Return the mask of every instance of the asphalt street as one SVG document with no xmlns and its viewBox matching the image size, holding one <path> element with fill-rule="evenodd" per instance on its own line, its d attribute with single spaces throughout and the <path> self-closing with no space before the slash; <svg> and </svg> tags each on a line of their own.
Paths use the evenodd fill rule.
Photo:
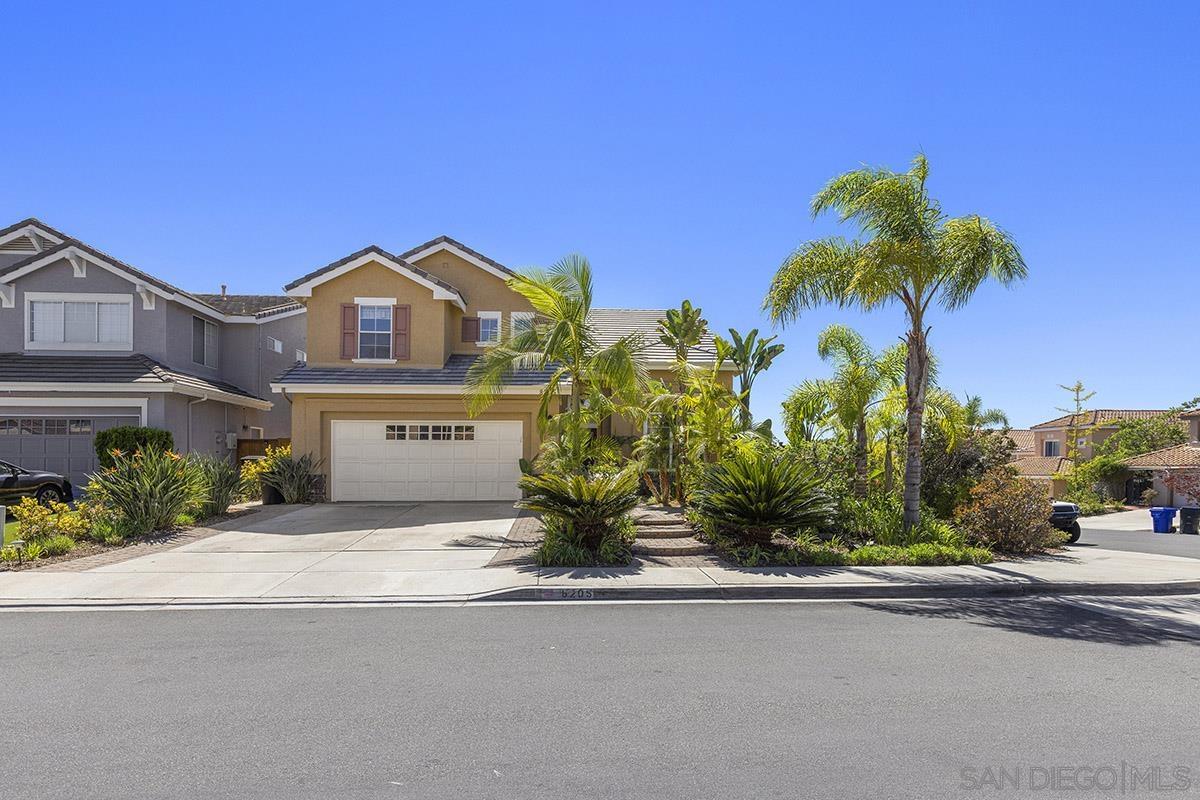
<svg viewBox="0 0 1200 800">
<path fill-rule="evenodd" d="M 1189 774 L 1193 792 L 1199 788 L 1200 600 L 1165 599 L 1079 605 L 1059 600 L 820 603 L 558 605 L 439 608 L 42 612 L 0 613 L 0 659 L 6 699 L 0 742 L 0 796 L 7 798 L 548 798 L 858 797 L 921 798 L 996 796 L 986 779 L 1008 769 L 1003 797 L 1046 796 L 1034 788 L 1044 769 L 1067 766 L 1077 782 L 1116 763 L 1156 770 L 1161 784 Z"/>
<path fill-rule="evenodd" d="M 1082 532 L 1079 542 L 1072 547 L 1096 547 L 1106 549 L 1148 553 L 1200 559 L 1200 536 L 1175 534 L 1158 534 L 1140 531 L 1120 531 L 1099 529 L 1089 526 L 1089 519 L 1084 517 L 1081 521 Z"/>
</svg>

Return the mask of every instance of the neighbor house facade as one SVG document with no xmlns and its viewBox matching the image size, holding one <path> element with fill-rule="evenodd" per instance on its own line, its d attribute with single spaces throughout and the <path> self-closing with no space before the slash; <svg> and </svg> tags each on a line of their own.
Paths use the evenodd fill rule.
<svg viewBox="0 0 1200 800">
<path fill-rule="evenodd" d="M 33 218 L 0 230 L 0 459 L 28 468 L 58 471 L 77 483 L 96 468 L 93 437 L 103 429 L 126 424 L 147 425 L 171 431 L 177 450 L 233 457 L 238 439 L 287 437 L 292 426 L 288 411 L 270 400 L 270 381 L 305 354 L 305 307 L 288 297 L 189 293 L 110 256 Z"/>
<path fill-rule="evenodd" d="M 307 361 L 288 370 L 272 387 L 291 410 L 293 453 L 309 453 L 317 459 L 331 500 L 510 500 L 519 498 L 520 459 L 534 459 L 542 441 L 538 426 L 539 395 L 549 374 L 533 370 L 515 374 L 490 409 L 474 418 L 468 415 L 463 396 L 464 379 L 472 362 L 500 339 L 503 331 L 531 324 L 536 316 L 528 301 L 506 283 L 514 274 L 509 268 L 445 235 L 397 255 L 372 245 L 292 281 L 285 288 L 288 296 L 307 307 Z M 638 331 L 656 342 L 661 310 L 593 309 L 592 316 L 602 343 Z M 664 346 L 652 344 L 646 352 L 654 375 L 667 376 L 672 355 Z M 610 419 L 601 433 L 637 435 L 628 422 Z M 703 364 L 712 344 L 711 337 L 696 350 L 695 363 Z"/>
<path fill-rule="evenodd" d="M 1200 505 L 1200 497 L 1190 497 L 1175 491 L 1163 481 L 1169 473 L 1200 472 L 1200 409 L 1182 413 L 1181 417 L 1188 425 L 1188 442 L 1128 458 L 1123 463 L 1125 467 L 1134 472 L 1149 472 L 1151 481 L 1150 486 L 1156 491 L 1155 503 L 1171 506 Z"/>
</svg>

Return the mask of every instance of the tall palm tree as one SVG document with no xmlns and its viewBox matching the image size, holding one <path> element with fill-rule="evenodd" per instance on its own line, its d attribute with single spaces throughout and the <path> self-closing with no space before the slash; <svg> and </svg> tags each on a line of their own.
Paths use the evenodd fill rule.
<svg viewBox="0 0 1200 800">
<path fill-rule="evenodd" d="M 739 426 L 744 430 L 751 428 L 750 395 L 756 376 L 770 367 L 774 359 L 784 351 L 784 344 L 771 344 L 777 337 L 758 338 L 759 329 L 752 329 L 744 337 L 736 330 L 730 327 L 731 345 L 729 351 L 729 359 L 739 370 L 738 400 L 740 405 L 739 412 Z"/>
<path fill-rule="evenodd" d="M 622 403 L 637 404 L 645 387 L 648 377 L 642 353 L 644 342 L 634 334 L 602 347 L 589 317 L 592 301 L 592 274 L 587 258 L 571 254 L 547 270 L 527 270 L 508 279 L 508 286 L 528 300 L 536 313 L 534 324 L 516 331 L 504 329 L 500 342 L 490 347 L 470 365 L 463 387 L 468 413 L 474 417 L 488 409 L 519 370 L 542 370 L 550 373 L 540 396 L 538 420 L 543 429 L 557 410 L 564 386 L 569 387 L 570 402 L 565 413 L 565 436 L 574 463 L 581 463 L 585 422 L 584 400 L 612 403 L 611 409 L 619 409 Z"/>
<path fill-rule="evenodd" d="M 988 278 L 1007 285 L 1026 276 L 1027 267 L 1013 238 L 978 214 L 949 218 L 926 190 L 929 165 L 924 155 L 917 155 L 910 170 L 901 174 L 882 168 L 861 168 L 834 178 L 811 201 L 813 216 L 833 210 L 841 221 L 857 224 L 862 239 L 850 241 L 835 237 L 808 242 L 788 257 L 778 270 L 764 303 L 774 321 L 784 323 L 797 319 L 804 310 L 827 304 L 871 310 L 894 303 L 902 304 L 907 316 L 906 409 L 906 453 L 904 481 L 904 525 L 909 528 L 920 521 L 921 437 L 928 382 L 929 357 L 927 315 L 933 303 L 950 312 L 966 305 L 978 287 Z"/>
<path fill-rule="evenodd" d="M 809 410 L 821 407 L 854 446 L 854 491 L 856 496 L 863 497 L 867 495 L 869 437 L 867 423 L 869 410 L 899 384 L 904 373 L 905 345 L 897 344 L 879 353 L 874 352 L 862 336 L 848 326 L 833 324 L 822 331 L 818 339 L 818 355 L 835 367 L 832 378 L 806 381 L 795 389 L 788 401 L 796 408 Z"/>
<path fill-rule="evenodd" d="M 998 408 L 984 409 L 982 398 L 978 395 L 967 395 L 966 400 L 962 405 L 964 426 L 969 430 L 974 431 L 989 427 L 995 427 L 1006 428 L 1010 427 L 1008 418 L 1004 411 Z"/>
</svg>

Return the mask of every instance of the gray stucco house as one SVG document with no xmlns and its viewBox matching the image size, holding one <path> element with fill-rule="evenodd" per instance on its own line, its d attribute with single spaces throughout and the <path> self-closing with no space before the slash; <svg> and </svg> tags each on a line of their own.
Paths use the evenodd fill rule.
<svg viewBox="0 0 1200 800">
<path fill-rule="evenodd" d="M 289 404 L 269 401 L 271 380 L 305 357 L 305 307 L 286 296 L 239 295 L 190 293 L 139 270 L 32 218 L 0 230 L 0 458 L 28 468 L 57 470 L 78 484 L 95 468 L 93 436 L 104 428 L 125 424 L 145 424 L 171 431 L 178 450 L 233 456 L 238 439 L 289 437 L 291 429 Z"/>
</svg>

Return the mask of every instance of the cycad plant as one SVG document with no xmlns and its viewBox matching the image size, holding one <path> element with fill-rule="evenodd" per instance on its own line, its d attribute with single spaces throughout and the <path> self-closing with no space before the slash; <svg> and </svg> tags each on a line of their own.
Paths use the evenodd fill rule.
<svg viewBox="0 0 1200 800">
<path fill-rule="evenodd" d="M 760 450 L 738 450 L 705 471 L 694 502 L 697 512 L 721 530 L 753 544 L 768 545 L 774 534 L 781 531 L 792 532 L 802 529 L 827 526 L 834 512 L 834 504 L 824 487 L 824 482 L 813 469 L 797 459 L 784 454 Z"/>
<path fill-rule="evenodd" d="M 589 477 L 577 474 L 558 474 L 526 475 L 519 480 L 526 497 L 517 506 L 556 518 L 565 524 L 579 545 L 595 552 L 618 519 L 634 508 L 638 501 L 638 477 L 636 469 L 628 468 L 618 472 L 599 474 Z"/>
<path fill-rule="evenodd" d="M 927 314 L 935 303 L 950 312 L 966 305 L 982 282 L 990 279 L 1005 285 L 1024 278 L 1028 270 L 1013 237 L 978 214 L 949 218 L 927 191 L 928 161 L 919 154 L 908 172 L 866 167 L 837 176 L 818 192 L 810 205 L 814 216 L 833 210 L 842 222 L 857 224 L 862 238 L 853 242 L 834 237 L 806 243 L 785 260 L 775 276 L 764 303 L 774 321 L 785 323 L 797 319 L 803 311 L 829 303 L 870 311 L 891 304 L 902 304 L 907 316 L 906 357 L 906 452 L 904 486 L 904 525 L 911 527 L 920 519 L 921 443 L 929 370 Z"/>
</svg>

